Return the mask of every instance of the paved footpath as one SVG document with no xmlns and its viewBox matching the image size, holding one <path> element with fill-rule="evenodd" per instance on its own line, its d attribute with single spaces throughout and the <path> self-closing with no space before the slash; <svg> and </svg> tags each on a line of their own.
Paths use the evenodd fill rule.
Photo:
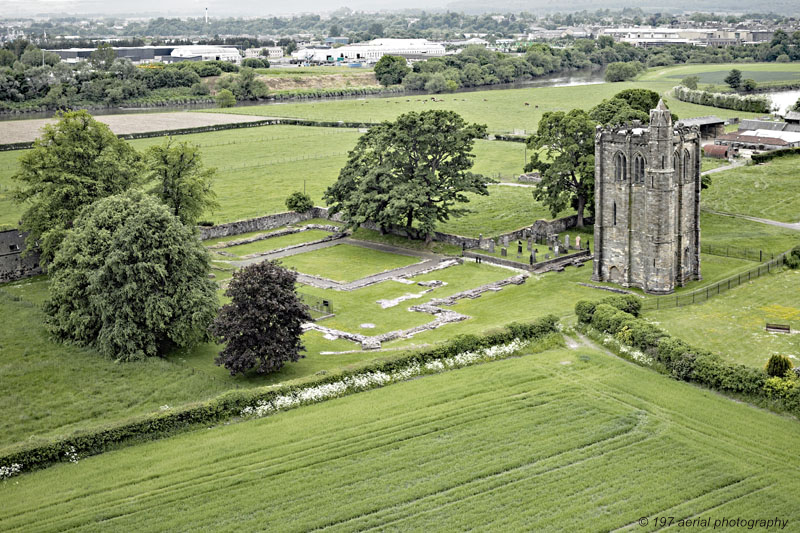
<svg viewBox="0 0 800 533">
<path fill-rule="evenodd" d="M 347 283 L 343 283 L 321 277 L 298 273 L 297 278 L 299 282 L 325 289 L 334 289 L 346 291 L 354 290 L 390 279 L 401 277 L 410 277 L 435 268 L 449 259 L 445 256 L 425 251 L 412 250 L 383 244 L 347 238 L 346 238 L 265 254 L 258 257 L 239 261 L 230 261 L 233 266 L 240 267 L 263 261 L 281 258 L 322 249 L 344 243 L 378 251 L 420 258 L 420 262 L 415 264 L 390 270 L 372 275 Z"/>
<path fill-rule="evenodd" d="M 744 219 L 756 222 L 770 225 L 796 231 L 800 231 L 800 222 L 796 223 L 789 223 L 767 219 L 738 214 L 722 212 L 704 208 L 702 211 L 717 215 L 725 216 Z"/>
</svg>

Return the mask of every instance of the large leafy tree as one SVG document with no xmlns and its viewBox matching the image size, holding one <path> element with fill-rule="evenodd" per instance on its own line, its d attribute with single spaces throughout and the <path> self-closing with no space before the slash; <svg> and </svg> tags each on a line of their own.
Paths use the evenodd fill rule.
<svg viewBox="0 0 800 533">
<path fill-rule="evenodd" d="M 467 124 L 455 111 L 438 111 L 413 112 L 402 115 L 394 122 L 385 122 L 372 128 L 360 138 L 341 171 L 338 180 L 326 191 L 324 198 L 334 212 L 341 212 L 344 220 L 353 227 L 368 221 L 375 222 L 383 230 L 393 225 L 402 225 L 411 233 L 417 233 L 429 239 L 438 223 L 465 214 L 468 210 L 456 206 L 469 202 L 466 192 L 488 195 L 489 178 L 469 171 L 473 164 L 474 156 L 471 152 L 475 139 L 486 136 L 486 125 Z"/>
<path fill-rule="evenodd" d="M 382 85 L 386 86 L 400 84 L 404 78 L 411 70 L 407 65 L 405 58 L 399 56 L 385 55 L 379 59 L 374 68 L 375 76 Z"/>
<path fill-rule="evenodd" d="M 20 169 L 13 177 L 24 185 L 15 193 L 15 199 L 28 205 L 21 218 L 21 227 L 29 232 L 27 244 L 31 250 L 39 243 L 43 262 L 49 262 L 80 211 L 98 199 L 123 192 L 139 182 L 141 171 L 141 157 L 130 145 L 116 137 L 106 125 L 96 121 L 85 111 L 61 113 L 58 123 L 45 126 L 43 136 L 34 142 L 34 147 L 20 158 Z"/>
<path fill-rule="evenodd" d="M 207 329 L 215 315 L 217 307 L 216 284 L 208 278 L 211 266 L 208 253 L 191 230 L 154 197 L 134 191 L 101 199 L 83 211 L 57 251 L 50 267 L 50 296 L 45 305 L 48 326 L 55 338 L 95 348 L 103 354 L 116 360 L 131 361 L 164 354 L 173 347 L 184 347 L 210 339 Z"/>
<path fill-rule="evenodd" d="M 594 148 L 596 124 L 584 110 L 575 109 L 567 113 L 559 111 L 545 113 L 539 123 L 537 132 L 528 139 L 528 147 L 535 152 L 530 161 L 525 167 L 526 171 L 539 170 L 542 179 L 533 192 L 535 198 L 543 202 L 554 216 L 570 205 L 576 209 L 578 218 L 577 227 L 584 227 L 584 209 L 593 201 L 594 191 Z"/>
<path fill-rule="evenodd" d="M 603 101 L 589 111 L 589 115 L 593 120 L 602 124 L 608 124 L 617 125 L 628 121 L 639 120 L 646 124 L 649 120 L 649 111 L 657 106 L 660 96 L 657 92 L 646 89 L 627 89 L 616 94 L 610 99 Z M 673 115 L 673 121 L 677 120 L 677 116 Z"/>
<path fill-rule="evenodd" d="M 299 353 L 305 349 L 300 339 L 303 323 L 311 320 L 308 309 L 298 297 L 295 291 L 296 273 L 286 269 L 271 261 L 264 261 L 243 268 L 235 272 L 226 293 L 232 302 L 222 307 L 211 327 L 212 334 L 227 345 L 214 361 L 230 371 L 231 375 L 243 374 L 254 368 L 257 373 L 268 373 L 277 371 L 288 361 L 297 361 L 303 356 Z"/>
<path fill-rule="evenodd" d="M 204 167 L 200 151 L 197 146 L 187 142 L 175 142 L 170 138 L 162 144 L 150 147 L 144 155 L 149 179 L 155 182 L 151 192 L 170 208 L 171 212 L 187 225 L 194 225 L 205 211 L 219 207 L 212 186 L 216 169 Z"/>
</svg>

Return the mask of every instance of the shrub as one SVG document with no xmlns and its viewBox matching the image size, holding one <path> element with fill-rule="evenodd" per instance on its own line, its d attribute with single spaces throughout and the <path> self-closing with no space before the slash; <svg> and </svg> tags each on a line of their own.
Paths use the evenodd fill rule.
<svg viewBox="0 0 800 533">
<path fill-rule="evenodd" d="M 610 63 L 607 67 L 605 75 L 605 81 L 610 82 L 619 82 L 629 80 L 635 77 L 645 69 L 644 65 L 636 60 L 631 62 L 616 62 Z"/>
<path fill-rule="evenodd" d="M 800 246 L 796 246 L 787 254 L 785 258 L 785 262 L 788 267 L 792 269 L 796 269 L 800 268 Z"/>
<path fill-rule="evenodd" d="M 215 99 L 218 107 L 223 108 L 232 107 L 236 104 L 236 100 L 232 92 L 228 89 L 223 89 L 216 95 Z"/>
<path fill-rule="evenodd" d="M 580 322 L 588 324 L 592 322 L 592 318 L 596 308 L 596 304 L 587 300 L 581 300 L 576 303 L 575 308 L 575 312 Z"/>
<path fill-rule="evenodd" d="M 691 103 L 741 111 L 760 113 L 769 113 L 771 104 L 767 97 L 750 95 L 743 96 L 735 93 L 720 93 L 709 91 L 694 90 L 678 85 L 673 90 L 675 97 L 682 101 Z"/>
<path fill-rule="evenodd" d="M 286 199 L 285 204 L 288 210 L 299 213 L 303 213 L 314 207 L 311 197 L 307 194 L 299 191 L 293 193 Z"/>
<path fill-rule="evenodd" d="M 633 295 L 622 295 L 618 296 L 614 296 L 606 298 L 600 301 L 600 303 L 610 305 L 635 317 L 639 316 L 641 309 L 641 300 L 637 297 Z"/>
<path fill-rule="evenodd" d="M 247 58 L 242 60 L 242 67 L 259 68 L 269 68 L 270 64 L 268 60 L 259 58 Z"/>
<path fill-rule="evenodd" d="M 780 354 L 774 354 L 769 359 L 765 367 L 766 373 L 771 377 L 784 377 L 788 371 L 792 369 L 793 365 L 789 358 Z"/>
</svg>

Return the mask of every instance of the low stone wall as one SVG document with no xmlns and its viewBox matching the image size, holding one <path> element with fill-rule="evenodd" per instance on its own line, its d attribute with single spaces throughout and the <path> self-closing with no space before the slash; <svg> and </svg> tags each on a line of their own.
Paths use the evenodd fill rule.
<svg viewBox="0 0 800 533">
<path fill-rule="evenodd" d="M 499 265 L 537 273 L 542 273 L 554 270 L 558 270 L 565 266 L 579 262 L 584 262 L 592 258 L 590 250 L 582 250 L 571 254 L 565 255 L 554 258 L 537 262 L 532 265 L 503 258 L 469 251 L 464 252 L 464 257 L 473 258 L 479 258 L 487 263 Z"/>
<path fill-rule="evenodd" d="M 18 280 L 40 274 L 44 271 L 41 269 L 39 253 L 35 252 L 23 257 L 23 252 L 25 249 L 25 240 L 27 233 L 16 230 L 0 231 L 0 283 Z"/>
<path fill-rule="evenodd" d="M 200 227 L 201 239 L 207 239 L 232 236 L 250 232 L 268 230 L 314 218 L 318 218 L 341 221 L 340 214 L 329 216 L 329 208 L 315 207 L 305 213 L 285 212 L 207 227 Z M 545 220 L 537 220 L 531 226 L 527 226 L 493 237 L 499 241 L 506 237 L 510 240 L 527 240 L 526 232 L 536 239 L 545 239 L 551 235 L 560 233 L 577 226 L 577 214 L 549 221 Z M 488 248 L 489 237 L 481 239 L 438 232 L 434 232 L 432 240 L 468 249 L 477 248 Z M 408 233 L 404 227 L 394 226 L 389 228 L 384 228 L 385 232 L 396 236 L 409 237 Z M 360 226 L 370 230 L 379 231 L 378 225 L 369 221 Z M 417 236 L 411 235 L 412 239 Z"/>
<path fill-rule="evenodd" d="M 233 236 L 256 231 L 264 231 L 315 218 L 330 219 L 327 208 L 315 207 L 304 213 L 286 212 L 221 224 L 209 227 L 199 227 L 201 240 L 215 238 Z"/>
</svg>

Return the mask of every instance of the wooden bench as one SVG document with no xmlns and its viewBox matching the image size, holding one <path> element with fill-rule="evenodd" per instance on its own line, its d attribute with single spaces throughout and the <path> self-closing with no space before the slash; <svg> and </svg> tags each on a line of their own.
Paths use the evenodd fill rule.
<svg viewBox="0 0 800 533">
<path fill-rule="evenodd" d="M 787 333 L 791 333 L 790 325 L 775 324 L 767 323 L 765 328 L 767 332 Z"/>
</svg>

